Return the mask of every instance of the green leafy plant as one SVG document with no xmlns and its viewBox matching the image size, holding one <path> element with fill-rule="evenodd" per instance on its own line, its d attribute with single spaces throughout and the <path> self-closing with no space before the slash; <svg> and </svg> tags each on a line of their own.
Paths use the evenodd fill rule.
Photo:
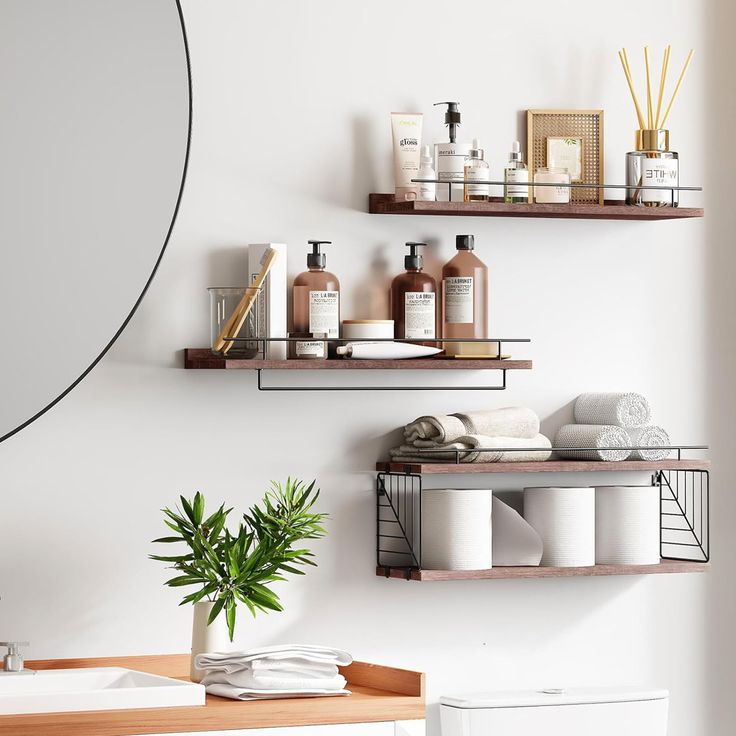
<svg viewBox="0 0 736 736">
<path fill-rule="evenodd" d="M 223 505 L 208 517 L 205 512 L 205 497 L 199 492 L 190 500 L 180 495 L 180 507 L 162 509 L 166 524 L 176 535 L 155 539 L 154 543 L 185 543 L 189 549 L 185 554 L 169 556 L 149 555 L 150 559 L 168 563 L 178 574 L 165 583 L 169 587 L 199 586 L 198 590 L 185 596 L 180 605 L 206 600 L 214 603 L 208 619 L 209 626 L 224 609 L 230 640 L 233 640 L 238 601 L 242 603 L 253 613 L 283 610 L 278 595 L 269 587 L 272 583 L 285 580 L 284 573 L 304 575 L 303 565 L 316 566 L 310 549 L 296 547 L 304 540 L 316 539 L 326 535 L 322 524 L 328 515 L 313 512 L 312 508 L 319 497 L 314 481 L 307 486 L 302 482 L 289 478 L 284 487 L 274 481 L 259 505 L 254 505 L 243 515 L 236 531 L 232 532 L 225 526 L 233 509 Z"/>
</svg>

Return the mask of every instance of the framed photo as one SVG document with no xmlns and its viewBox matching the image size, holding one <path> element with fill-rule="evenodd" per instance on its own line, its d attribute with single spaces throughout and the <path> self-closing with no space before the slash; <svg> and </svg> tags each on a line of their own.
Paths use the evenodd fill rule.
<svg viewBox="0 0 736 736">
<path fill-rule="evenodd" d="M 527 156 L 531 179 L 538 168 L 547 166 L 569 168 L 572 182 L 600 185 L 604 182 L 603 110 L 577 110 L 529 109 L 527 113 Z M 571 190 L 571 203 L 604 204 L 604 189 L 577 187 Z"/>
<path fill-rule="evenodd" d="M 547 163 L 550 167 L 567 169 L 570 175 L 572 182 L 582 182 L 582 160 L 583 140 L 579 137 L 547 137 Z"/>
</svg>

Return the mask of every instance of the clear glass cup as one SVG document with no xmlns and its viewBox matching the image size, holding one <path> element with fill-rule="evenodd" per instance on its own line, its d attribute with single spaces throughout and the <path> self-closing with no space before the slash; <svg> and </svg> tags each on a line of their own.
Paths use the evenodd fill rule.
<svg viewBox="0 0 736 736">
<path fill-rule="evenodd" d="M 210 299 L 211 349 L 214 354 L 240 358 L 254 358 L 258 353 L 261 346 L 257 340 L 260 336 L 260 289 L 255 287 L 209 287 Z M 244 318 L 236 314 L 246 294 L 250 298 L 254 298 L 254 302 Z"/>
<path fill-rule="evenodd" d="M 559 204 L 566 204 L 570 202 L 570 194 L 571 190 L 569 186 L 542 186 L 538 187 L 534 187 L 534 198 L 536 203 Z M 567 168 L 541 167 L 536 170 L 534 177 L 534 183 L 570 185 L 571 181 L 570 174 Z"/>
</svg>

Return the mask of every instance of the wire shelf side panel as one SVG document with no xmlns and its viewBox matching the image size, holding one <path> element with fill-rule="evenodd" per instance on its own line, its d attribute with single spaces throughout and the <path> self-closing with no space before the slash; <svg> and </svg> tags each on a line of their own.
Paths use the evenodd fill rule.
<svg viewBox="0 0 736 736">
<path fill-rule="evenodd" d="M 377 481 L 377 566 L 387 568 L 403 568 L 407 570 L 418 569 L 420 565 L 421 555 L 421 477 L 414 474 L 378 473 Z"/>
<path fill-rule="evenodd" d="M 660 489 L 660 552 L 661 558 L 702 562 L 709 562 L 710 555 L 709 471 L 705 470 L 662 470 L 654 478 Z"/>
</svg>

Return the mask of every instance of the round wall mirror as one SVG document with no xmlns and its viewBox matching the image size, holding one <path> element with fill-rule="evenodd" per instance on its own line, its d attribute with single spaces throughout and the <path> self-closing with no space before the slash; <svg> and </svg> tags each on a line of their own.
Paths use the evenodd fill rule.
<svg viewBox="0 0 736 736">
<path fill-rule="evenodd" d="M 87 374 L 122 331 L 147 289 L 168 241 L 179 203 L 186 170 L 191 122 L 191 86 L 185 33 L 179 3 L 172 0 L 3 0 L 0 7 L 0 202 L 0 442 L 34 420 L 67 393 Z"/>
</svg>

